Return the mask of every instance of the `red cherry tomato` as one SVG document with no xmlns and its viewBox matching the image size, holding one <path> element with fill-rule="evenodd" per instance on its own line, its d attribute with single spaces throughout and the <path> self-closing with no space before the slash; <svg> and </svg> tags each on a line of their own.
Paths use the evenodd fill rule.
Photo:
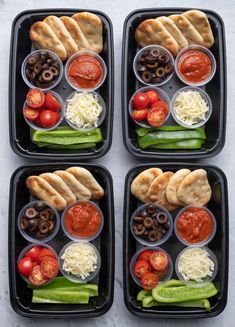
<svg viewBox="0 0 235 327">
<path fill-rule="evenodd" d="M 43 106 L 45 100 L 45 96 L 43 92 L 39 89 L 31 89 L 27 94 L 26 99 L 26 103 L 32 108 L 39 108 Z"/>
<path fill-rule="evenodd" d="M 138 258 L 138 260 L 143 260 L 149 262 L 150 257 L 153 251 L 151 250 L 145 250 L 142 252 L 141 253 Z"/>
<path fill-rule="evenodd" d="M 25 257 L 21 259 L 20 260 L 18 263 L 18 269 L 19 273 L 27 277 L 31 275 L 33 268 L 32 259 L 29 257 Z"/>
<path fill-rule="evenodd" d="M 145 93 L 140 92 L 136 94 L 135 94 L 133 98 L 133 105 L 134 109 L 141 109 L 146 108 L 149 102 L 149 99 L 147 94 Z"/>
<path fill-rule="evenodd" d="M 42 250 L 43 249 L 39 246 L 35 246 L 33 247 L 28 251 L 27 251 L 25 255 L 26 257 L 30 257 L 32 260 L 33 261 L 34 261 L 38 262 L 39 260 L 39 256 Z"/>
<path fill-rule="evenodd" d="M 153 268 L 157 271 L 166 271 L 166 270 L 168 266 L 168 258 L 167 254 L 161 251 L 155 251 L 151 254 L 150 259 L 150 263 Z"/>
<path fill-rule="evenodd" d="M 40 125 L 45 128 L 49 128 L 54 126 L 58 121 L 60 118 L 60 114 L 57 112 L 50 110 L 43 110 L 42 112 L 41 110 L 39 117 Z"/>
<path fill-rule="evenodd" d="M 30 274 L 29 279 L 30 283 L 36 286 L 38 286 L 43 285 L 46 281 L 47 283 L 47 278 L 45 278 L 45 277 L 42 273 L 40 267 L 40 265 L 36 265 L 33 269 L 31 275 Z"/>
<path fill-rule="evenodd" d="M 143 274 L 141 278 L 141 285 L 144 289 L 149 290 L 151 290 L 157 286 L 158 282 L 158 278 L 156 274 L 149 272 L 147 272 Z"/>
<path fill-rule="evenodd" d="M 44 104 L 45 108 L 49 109 L 50 110 L 56 111 L 60 110 L 62 106 L 60 102 L 55 98 L 56 97 L 51 94 L 53 93 L 48 92 L 45 97 L 45 100 Z"/>
<path fill-rule="evenodd" d="M 147 272 L 151 272 L 151 267 L 149 263 L 143 260 L 137 260 L 134 266 L 134 274 L 137 278 L 141 278 L 142 275 Z"/>
<path fill-rule="evenodd" d="M 57 276 L 59 271 L 59 266 L 57 260 L 52 258 L 44 257 L 40 265 L 41 271 L 44 277 L 48 279 L 51 279 Z"/>
<path fill-rule="evenodd" d="M 149 99 L 149 101 L 148 105 L 150 106 L 158 100 L 158 94 L 157 92 L 153 90 L 150 90 L 145 93 L 145 95 L 146 93 Z"/>
<path fill-rule="evenodd" d="M 167 114 L 166 110 L 162 108 L 158 108 L 154 107 L 150 109 L 149 109 L 147 113 L 147 121 L 149 124 L 150 125 L 154 127 L 158 127 L 162 125 L 163 125 L 166 120 Z"/>
<path fill-rule="evenodd" d="M 40 253 L 39 256 L 38 261 L 40 262 L 45 258 L 43 257 L 51 258 L 55 259 L 55 255 L 51 250 L 47 248 L 43 248 Z"/>
<path fill-rule="evenodd" d="M 154 107 L 158 108 L 162 108 L 166 110 L 168 113 L 168 106 L 166 102 L 161 100 L 157 100 L 159 101 L 155 101 L 151 106 L 151 108 L 156 108 Z"/>
<path fill-rule="evenodd" d="M 26 104 L 23 109 L 23 114 L 26 119 L 30 121 L 34 121 L 39 117 L 39 113 L 40 113 L 39 109 L 35 109 L 30 107 Z"/>
<path fill-rule="evenodd" d="M 147 109 L 142 109 L 140 110 L 133 110 L 131 114 L 134 120 L 137 120 L 135 121 L 139 122 L 143 120 L 146 119 L 147 115 Z"/>
</svg>

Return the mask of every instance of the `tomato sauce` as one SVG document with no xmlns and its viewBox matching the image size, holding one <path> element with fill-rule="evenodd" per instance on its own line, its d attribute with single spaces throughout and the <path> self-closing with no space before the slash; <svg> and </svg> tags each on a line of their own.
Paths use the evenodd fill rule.
<svg viewBox="0 0 235 327">
<path fill-rule="evenodd" d="M 204 81 L 208 78 L 211 73 L 212 69 L 212 64 L 211 60 L 208 55 L 203 52 L 204 51 L 194 50 L 189 50 L 184 53 L 180 58 L 178 64 L 178 69 L 180 74 L 187 82 L 192 83 L 199 83 Z"/>
<path fill-rule="evenodd" d="M 69 208 L 66 213 L 64 219 L 64 224 L 67 231 L 72 235 L 76 237 L 87 238 L 94 236 L 98 231 L 101 225 L 101 217 L 100 213 L 94 205 L 88 202 L 84 201 L 74 205 Z"/>
<path fill-rule="evenodd" d="M 94 57 L 90 55 L 81 55 L 74 59 L 68 68 L 68 75 L 70 82 L 76 86 L 77 87 L 83 89 L 88 89 L 95 88 L 101 81 L 103 77 L 103 69 L 101 64 L 99 60 Z"/>
<path fill-rule="evenodd" d="M 209 238 L 213 231 L 213 219 L 210 213 L 202 208 L 190 207 L 182 212 L 182 213 L 177 220 L 176 225 L 177 230 L 182 239 L 190 243 L 199 243 Z"/>
</svg>

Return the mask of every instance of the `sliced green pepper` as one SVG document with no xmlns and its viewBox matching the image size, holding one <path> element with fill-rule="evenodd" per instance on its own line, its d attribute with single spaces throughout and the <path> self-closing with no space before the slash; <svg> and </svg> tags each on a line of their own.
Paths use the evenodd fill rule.
<svg viewBox="0 0 235 327">
<path fill-rule="evenodd" d="M 74 291 L 68 290 L 70 291 L 64 290 L 52 290 L 38 289 L 34 289 L 33 292 L 32 303 L 53 303 L 74 304 L 85 304 L 89 303 L 89 291 Z"/>
<path fill-rule="evenodd" d="M 156 128 L 154 127 L 147 128 L 141 127 L 136 129 L 135 132 L 136 132 L 138 136 L 143 136 L 149 133 L 149 132 L 158 131 L 180 131 L 189 130 L 189 129 L 179 125 L 174 125 L 170 126 L 161 126 Z"/>
<path fill-rule="evenodd" d="M 147 290 L 143 290 L 139 291 L 139 292 L 137 296 L 137 300 L 139 301 L 142 301 L 145 297 L 150 296 L 151 296 L 152 292 Z"/>
<path fill-rule="evenodd" d="M 159 149 L 199 149 L 201 148 L 203 143 L 204 143 L 204 140 L 200 139 L 190 139 L 192 140 L 188 140 L 175 142 L 163 144 L 158 144 L 152 145 L 148 148 Z"/>
<path fill-rule="evenodd" d="M 38 142 L 35 144 L 39 147 L 40 147 L 51 149 L 66 150 L 75 150 L 90 149 L 96 147 L 96 143 L 86 143 L 76 144 L 66 145 L 58 144 L 42 143 Z"/>
</svg>

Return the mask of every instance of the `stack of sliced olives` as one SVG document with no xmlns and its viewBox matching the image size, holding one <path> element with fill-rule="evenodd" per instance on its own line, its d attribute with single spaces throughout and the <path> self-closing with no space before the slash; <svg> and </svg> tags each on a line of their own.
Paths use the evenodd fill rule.
<svg viewBox="0 0 235 327">
<path fill-rule="evenodd" d="M 46 88 L 50 87 L 55 84 L 60 75 L 60 65 L 57 59 L 50 53 L 45 51 L 41 51 L 33 54 L 28 57 L 25 69 L 25 74 L 29 82 L 35 86 L 41 88 Z"/>
<path fill-rule="evenodd" d="M 161 83 L 172 73 L 174 68 L 169 55 L 164 51 L 156 47 L 151 49 L 152 50 L 147 50 L 140 54 L 136 62 L 136 69 L 142 81 L 146 84 L 157 84 Z"/>
<path fill-rule="evenodd" d="M 170 227 L 169 217 L 166 212 L 162 211 L 156 206 L 152 204 L 144 206 L 146 208 L 138 212 L 138 215 L 135 215 L 132 220 L 133 228 L 133 233 L 138 237 L 148 242 L 156 242 L 161 240 L 168 231 Z"/>
<path fill-rule="evenodd" d="M 23 214 L 20 221 L 20 227 L 23 231 L 27 232 L 30 236 L 39 240 L 45 238 L 54 231 L 54 230 L 56 226 L 56 219 L 54 211 L 44 203 L 39 201 L 40 202 L 36 202 L 33 206 L 28 207 Z"/>
</svg>

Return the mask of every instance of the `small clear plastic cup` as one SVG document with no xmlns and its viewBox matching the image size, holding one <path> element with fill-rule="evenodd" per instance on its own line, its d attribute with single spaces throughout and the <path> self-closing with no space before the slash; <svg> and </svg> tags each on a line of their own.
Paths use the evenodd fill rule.
<svg viewBox="0 0 235 327">
<path fill-rule="evenodd" d="M 155 251 L 159 251 L 163 252 L 167 255 L 168 259 L 168 269 L 166 274 L 165 274 L 161 277 L 159 277 L 159 282 L 167 281 L 168 280 L 172 277 L 173 271 L 173 265 L 172 260 L 170 256 L 166 251 L 159 247 L 142 247 L 140 250 L 135 253 L 131 260 L 130 265 L 130 273 L 135 283 L 139 286 L 141 286 L 141 282 L 134 274 L 134 267 L 137 260 L 139 256 L 143 251 L 150 250 L 154 252 Z"/>
<path fill-rule="evenodd" d="M 73 241 L 91 241 L 98 237 L 100 234 L 103 228 L 104 223 L 104 219 L 102 211 L 100 209 L 94 202 L 86 200 L 79 200 L 77 201 L 72 203 L 68 206 L 67 206 L 63 212 L 61 220 L 61 225 L 63 230 L 67 237 Z M 65 217 L 68 210 L 72 207 L 78 204 L 82 204 L 80 203 L 87 203 L 93 206 L 97 211 L 100 215 L 100 225 L 96 233 L 92 235 L 89 237 L 81 237 L 71 234 L 67 229 L 65 223 Z"/>
<path fill-rule="evenodd" d="M 167 215 L 169 223 L 169 228 L 166 234 L 159 240 L 154 242 L 148 241 L 144 239 L 139 236 L 135 235 L 133 228 L 133 221 L 134 217 L 138 216 L 141 211 L 145 210 L 145 209 L 148 205 L 149 204 L 144 204 L 136 209 L 132 215 L 130 221 L 130 229 L 133 236 L 136 240 L 136 241 L 145 246 L 151 247 L 155 247 L 164 243 L 168 240 L 172 233 L 173 229 L 173 220 L 171 215 L 168 211 L 168 210 L 161 206 L 156 204 L 154 205 L 159 212 L 163 212 Z"/>
<path fill-rule="evenodd" d="M 92 51 L 79 51 L 70 57 L 67 62 L 65 68 L 65 76 L 66 80 L 70 86 L 74 89 L 78 91 L 93 91 L 99 88 L 104 82 L 106 78 L 107 74 L 107 70 L 106 65 L 104 61 L 101 56 L 100 56 L 96 53 Z M 103 76 L 99 83 L 94 87 L 88 88 L 80 88 L 72 82 L 73 81 L 69 78 L 68 73 L 69 68 L 74 59 L 78 58 L 79 56 L 83 56 L 85 55 L 92 56 L 100 62 L 103 72 Z"/>
<path fill-rule="evenodd" d="M 187 246 L 192 246 L 190 247 L 197 246 L 195 247 L 202 246 L 203 246 L 209 243 L 214 237 L 217 229 L 217 225 L 216 220 L 213 214 L 207 207 L 203 206 L 200 206 L 190 205 L 183 208 L 183 209 L 179 211 L 174 221 L 174 231 L 176 236 L 181 243 Z M 203 241 L 196 243 L 191 243 L 184 239 L 180 234 L 177 228 L 177 222 L 182 213 L 188 210 L 190 208 L 200 208 L 208 212 L 212 219 L 212 223 L 213 225 L 211 234 L 205 239 Z"/>
<path fill-rule="evenodd" d="M 58 213 L 56 209 L 54 208 L 48 203 L 44 201 L 39 201 L 41 200 L 37 201 L 33 201 L 25 205 L 21 210 L 19 214 L 17 219 L 17 223 L 18 229 L 20 233 L 27 241 L 35 243 L 43 244 L 48 242 L 54 238 L 58 232 L 60 227 L 60 218 Z M 44 237 L 46 238 L 40 239 L 36 239 L 38 238 L 34 237 L 27 232 L 23 230 L 22 229 L 20 226 L 21 220 L 27 208 L 34 206 L 36 203 L 40 203 L 38 202 L 43 203 L 48 207 L 53 210 L 56 224 L 54 229 L 52 233 L 47 236 Z"/>
<path fill-rule="evenodd" d="M 193 247 L 189 246 L 191 247 L 187 247 L 182 250 L 177 257 L 175 263 L 175 271 L 177 275 L 177 277 L 188 285 L 196 288 L 199 287 L 201 287 L 214 280 L 217 274 L 218 270 L 218 261 L 215 255 L 209 248 L 205 246 L 201 246 Z M 214 270 L 211 276 L 208 275 L 207 277 L 202 280 L 204 281 L 199 282 L 191 280 L 186 281 L 179 270 L 179 262 L 181 257 L 188 251 L 196 249 L 199 248 L 205 250 L 209 254 L 209 258 L 211 259 L 214 264 Z"/>
<path fill-rule="evenodd" d="M 58 256 L 54 249 L 50 246 L 46 244 L 42 243 L 31 243 L 23 249 L 20 253 L 18 257 L 17 264 L 19 263 L 19 262 L 29 250 L 35 246 L 41 246 L 43 248 L 47 248 L 54 253 L 54 255 L 59 265 L 59 261 Z M 29 284 L 33 285 L 27 277 L 19 273 L 19 274 L 24 281 L 28 284 Z M 44 283 L 43 284 L 38 286 L 38 287 L 47 285 L 48 284 L 54 280 L 57 276 L 53 277 L 55 278 L 49 279 Z"/>
<path fill-rule="evenodd" d="M 69 280 L 76 283 L 85 283 L 94 279 L 98 274 L 100 270 L 101 266 L 101 259 L 100 254 L 98 250 L 92 243 L 83 241 L 75 242 L 72 241 L 72 242 L 67 243 L 61 250 L 60 255 L 59 253 L 60 266 L 60 270 L 62 275 Z M 87 278 L 83 279 L 77 276 L 70 273 L 65 272 L 63 268 L 63 265 L 64 261 L 62 258 L 62 256 L 66 249 L 71 246 L 75 246 L 78 244 L 88 244 L 95 252 L 97 256 L 98 261 L 96 270 L 90 274 Z"/>
<path fill-rule="evenodd" d="M 54 52 L 44 49 L 39 49 L 41 50 L 36 50 L 30 53 L 24 60 L 21 67 L 21 74 L 24 81 L 29 87 L 30 88 L 39 88 L 43 90 L 43 91 L 47 91 L 52 89 L 56 87 L 58 85 L 62 78 L 63 74 L 63 65 L 61 60 Z M 40 87 L 31 83 L 26 76 L 26 68 L 29 57 L 39 55 L 37 54 L 44 53 L 44 52 L 49 53 L 52 58 L 56 61 L 57 61 L 60 68 L 60 71 L 58 76 L 54 83 L 47 87 Z"/>
<path fill-rule="evenodd" d="M 88 91 L 74 91 L 66 98 L 65 103 L 65 113 L 64 117 L 67 123 L 74 129 L 81 131 L 90 131 L 100 126 L 104 120 L 106 115 L 106 105 L 101 95 L 96 92 L 92 91 L 86 92 Z M 99 102 L 102 108 L 102 110 L 97 123 L 97 126 L 93 127 L 86 128 L 78 127 L 66 117 L 66 116 L 68 101 L 73 98 L 76 93 L 90 93 L 96 96 L 97 96 Z"/>
<path fill-rule="evenodd" d="M 161 89 L 161 88 L 151 86 L 146 86 L 137 90 L 132 96 L 129 102 L 129 113 L 134 122 L 138 125 L 145 128 L 151 128 L 152 126 L 146 122 L 139 122 L 134 119 L 131 114 L 134 109 L 133 106 L 133 100 L 134 96 L 138 93 L 144 93 L 152 90 L 157 92 L 159 96 L 160 100 L 161 100 L 165 101 L 168 107 L 168 114 L 163 124 L 161 125 L 165 124 L 168 119 L 170 115 L 170 99 L 166 92 Z"/>
<path fill-rule="evenodd" d="M 182 82 L 188 85 L 193 86 L 201 86 L 206 84 L 213 78 L 216 71 L 216 61 L 214 56 L 210 50 L 202 46 L 198 45 L 190 45 L 190 46 L 183 48 L 178 54 L 175 60 L 175 70 L 178 77 Z M 192 51 L 190 50 L 197 50 L 202 52 L 206 54 L 209 58 L 211 62 L 212 67 L 211 72 L 206 79 L 199 82 L 190 82 L 181 75 L 183 74 L 181 74 L 178 66 L 182 56 L 183 55 L 188 51 Z"/>
<path fill-rule="evenodd" d="M 147 46 L 138 51 L 134 58 L 133 65 L 133 67 L 134 73 L 137 79 L 143 84 L 154 87 L 156 86 L 160 86 L 165 84 L 170 80 L 173 75 L 174 71 L 174 59 L 171 53 L 165 48 L 161 46 L 157 45 L 150 45 L 148 46 Z M 163 80 L 159 83 L 147 83 L 143 81 L 137 70 L 137 62 L 138 60 L 142 55 L 145 51 L 151 50 L 153 49 L 158 49 L 169 57 L 170 60 L 169 61 L 173 68 L 172 73 L 171 73 Z"/>
<path fill-rule="evenodd" d="M 64 118 L 64 102 L 61 96 L 57 93 L 51 90 L 46 92 L 43 91 L 44 94 L 50 93 L 60 102 L 62 106 L 60 110 L 57 112 L 60 114 L 60 118 L 57 122 L 56 124 L 51 127 L 47 128 L 41 127 L 35 124 L 34 123 L 34 122 L 29 120 L 23 115 L 26 122 L 32 129 L 40 131 L 49 131 L 54 129 L 58 127 L 62 122 Z M 26 102 L 25 100 L 23 108 L 24 107 L 28 104 Z M 47 110 L 46 107 L 45 110 Z"/>
<path fill-rule="evenodd" d="M 191 86 L 187 86 L 178 90 L 174 95 L 171 100 L 171 106 L 170 104 L 171 110 L 171 114 L 176 123 L 184 127 L 194 129 L 202 126 L 206 124 L 210 117 L 212 112 L 212 104 L 211 100 L 209 96 L 205 91 L 200 88 Z M 205 120 L 201 120 L 201 121 L 195 124 L 191 125 L 189 125 L 182 121 L 177 117 L 175 112 L 174 105 L 175 101 L 178 96 L 180 92 L 184 92 L 185 91 L 197 91 L 206 102 L 208 106 L 208 109 Z"/>
</svg>

